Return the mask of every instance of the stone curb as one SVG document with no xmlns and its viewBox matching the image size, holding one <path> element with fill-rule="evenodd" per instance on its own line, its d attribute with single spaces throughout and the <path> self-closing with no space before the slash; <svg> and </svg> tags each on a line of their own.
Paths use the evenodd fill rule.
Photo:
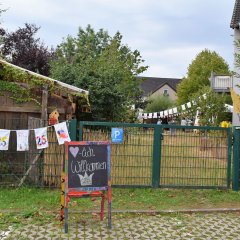
<svg viewBox="0 0 240 240">
<path fill-rule="evenodd" d="M 214 208 L 212 209 L 188 209 L 170 210 L 112 210 L 112 213 L 125 213 L 144 214 L 159 214 L 176 213 L 209 213 L 220 212 L 218 213 L 225 212 L 240 212 L 240 208 Z M 92 213 L 92 211 L 69 211 L 69 213 L 81 213 L 83 214 Z M 99 212 L 93 212 L 96 213 L 101 213 Z"/>
<path fill-rule="evenodd" d="M 220 212 L 218 213 L 231 212 L 240 212 L 240 208 L 212 208 L 210 209 L 186 209 L 166 210 L 112 210 L 112 213 L 117 213 L 144 214 L 158 214 L 185 213 L 215 213 Z M 69 213 L 79 213 L 84 214 L 95 213 L 99 213 L 101 212 L 91 211 L 73 211 L 69 210 Z M 10 210 L 0 210 L 0 213 L 20 213 L 23 211 L 17 210 L 19 211 L 8 209 Z M 46 213 L 50 213 L 57 214 L 60 212 L 52 211 L 44 211 Z"/>
</svg>

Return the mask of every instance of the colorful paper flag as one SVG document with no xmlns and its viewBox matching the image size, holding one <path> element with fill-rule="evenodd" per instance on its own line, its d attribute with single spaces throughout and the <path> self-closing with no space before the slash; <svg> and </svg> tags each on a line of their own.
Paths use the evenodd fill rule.
<svg viewBox="0 0 240 240">
<path fill-rule="evenodd" d="M 9 142 L 10 134 L 10 130 L 1 130 L 0 128 L 0 150 L 8 150 Z"/>
<path fill-rule="evenodd" d="M 61 122 L 63 123 L 55 124 L 54 126 L 58 141 L 59 145 L 64 144 L 64 142 L 69 142 L 71 141 L 68 131 L 67 127 L 66 122 Z"/>
<path fill-rule="evenodd" d="M 35 135 L 35 137 L 37 149 L 43 149 L 48 147 L 47 129 L 47 127 L 43 127 L 45 128 L 40 128 L 34 129 Z"/>
<path fill-rule="evenodd" d="M 17 151 L 28 151 L 29 149 L 29 143 L 28 138 L 29 140 L 29 130 L 16 130 L 17 140 Z"/>
</svg>

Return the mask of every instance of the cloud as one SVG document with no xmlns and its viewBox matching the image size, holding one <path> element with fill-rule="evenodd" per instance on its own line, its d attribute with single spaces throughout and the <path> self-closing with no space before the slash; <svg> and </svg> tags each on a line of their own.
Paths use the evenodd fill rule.
<svg viewBox="0 0 240 240">
<path fill-rule="evenodd" d="M 148 72 L 143 74 L 145 75 L 143 76 L 153 76 L 151 77 L 158 76 L 172 78 L 176 77 L 181 78 L 186 75 L 188 65 L 195 59 L 196 55 L 202 51 L 207 46 L 197 46 L 191 45 L 193 46 L 183 47 L 172 47 L 160 50 L 161 51 L 150 51 L 144 52 L 144 56 L 146 56 L 148 60 L 147 59 L 146 64 L 150 66 Z M 214 48 L 214 46 L 210 46 L 210 45 L 209 44 L 208 49 Z"/>
<path fill-rule="evenodd" d="M 118 31 L 123 34 L 123 43 L 128 44 L 131 49 L 138 49 L 146 62 L 150 67 L 146 74 L 158 77 L 181 77 L 186 74 L 187 68 L 195 56 L 203 49 L 208 48 L 217 52 L 231 65 L 233 61 L 233 47 L 231 35 L 232 31 L 229 26 L 234 5 L 235 0 L 160 0 L 123 0 L 119 1 L 109 0 L 33 0 L 5 0 L 1 7 L 10 9 L 2 15 L 3 25 L 10 30 L 14 30 L 26 22 L 33 23 L 41 27 L 39 33 L 39 37 L 49 46 L 55 46 L 61 42 L 63 37 L 68 35 L 76 36 L 79 26 L 84 28 L 90 23 L 96 31 L 101 28 L 108 31 L 111 36 Z"/>
</svg>

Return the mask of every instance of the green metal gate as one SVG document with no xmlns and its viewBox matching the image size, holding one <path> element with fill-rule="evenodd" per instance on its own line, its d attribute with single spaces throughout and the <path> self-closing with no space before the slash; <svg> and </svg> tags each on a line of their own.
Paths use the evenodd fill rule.
<svg viewBox="0 0 240 240">
<path fill-rule="evenodd" d="M 231 151 L 232 137 L 230 128 L 210 127 L 201 127 L 170 125 L 144 124 L 110 123 L 111 122 L 80 122 L 79 133 L 79 140 L 90 141 L 111 141 L 111 128 L 122 128 L 124 133 L 123 142 L 119 144 L 111 143 L 112 182 L 114 186 L 128 186 L 135 187 L 139 186 L 164 187 L 212 188 L 229 188 L 231 181 Z"/>
<path fill-rule="evenodd" d="M 185 127 L 179 126 L 160 127 L 162 136 L 161 146 L 160 173 L 160 186 L 165 187 L 179 187 L 202 188 L 230 188 L 231 160 L 231 129 L 214 127 L 201 127 L 197 128 L 192 126 Z"/>
<path fill-rule="evenodd" d="M 239 191 L 240 179 L 240 127 L 238 126 L 239 127 L 234 127 L 233 132 L 233 169 L 232 173 L 233 177 L 232 176 L 233 181 L 232 182 L 233 190 L 238 191 Z"/>
</svg>

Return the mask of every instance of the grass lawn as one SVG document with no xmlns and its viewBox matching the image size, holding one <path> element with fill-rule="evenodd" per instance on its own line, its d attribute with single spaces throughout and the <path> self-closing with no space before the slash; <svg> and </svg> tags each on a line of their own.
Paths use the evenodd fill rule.
<svg viewBox="0 0 240 240">
<path fill-rule="evenodd" d="M 240 208 L 240 192 L 234 192 L 230 190 L 200 190 L 178 189 L 123 189 L 113 188 L 113 193 L 112 210 L 119 210 L 127 211 L 131 210 L 142 211 L 152 210 L 150 211 L 169 210 L 193 209 L 220 208 Z M 58 215 L 60 207 L 60 190 L 55 190 L 30 188 L 12 189 L 0 188 L 0 224 L 7 224 L 8 222 L 21 223 L 30 220 L 35 222 L 58 221 Z M 98 199 L 92 201 L 88 199 L 80 199 L 76 200 L 72 200 L 69 206 L 69 211 L 99 211 L 100 205 L 100 200 Z"/>
</svg>

